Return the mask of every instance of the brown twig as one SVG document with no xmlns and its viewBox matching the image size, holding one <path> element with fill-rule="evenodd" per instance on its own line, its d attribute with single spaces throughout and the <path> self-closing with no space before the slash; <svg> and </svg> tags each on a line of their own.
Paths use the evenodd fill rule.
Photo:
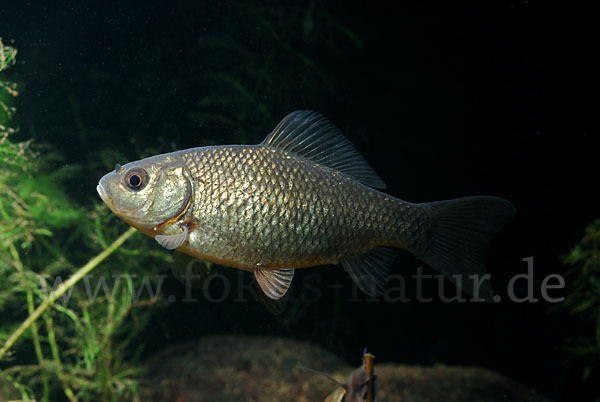
<svg viewBox="0 0 600 402">
<path fill-rule="evenodd" d="M 369 379 L 368 384 L 366 400 L 368 402 L 374 402 L 374 396 L 375 392 L 374 387 L 374 360 L 375 356 L 370 353 L 365 353 L 364 358 L 364 367 Z"/>
</svg>

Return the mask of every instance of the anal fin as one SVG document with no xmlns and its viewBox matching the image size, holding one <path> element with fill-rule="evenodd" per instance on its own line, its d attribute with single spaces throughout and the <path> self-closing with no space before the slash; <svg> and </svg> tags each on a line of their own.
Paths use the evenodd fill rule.
<svg viewBox="0 0 600 402">
<path fill-rule="evenodd" d="M 269 269 L 255 268 L 254 273 L 257 283 L 265 295 L 271 299 L 278 300 L 282 298 L 286 293 L 292 281 L 294 273 L 294 269 L 279 269 L 273 270 Z"/>
<path fill-rule="evenodd" d="M 382 247 L 376 247 L 358 256 L 342 261 L 342 265 L 359 288 L 364 292 L 371 296 L 381 295 L 385 290 L 387 286 L 388 274 L 389 269 L 398 254 L 395 250 Z"/>
</svg>

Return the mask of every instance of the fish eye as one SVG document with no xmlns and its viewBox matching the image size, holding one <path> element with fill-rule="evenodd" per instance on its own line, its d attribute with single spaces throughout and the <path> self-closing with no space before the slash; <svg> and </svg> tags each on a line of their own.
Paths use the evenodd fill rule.
<svg viewBox="0 0 600 402">
<path fill-rule="evenodd" d="M 144 169 L 138 168 L 133 168 L 127 172 L 124 179 L 126 186 L 133 190 L 139 191 L 144 187 L 147 182 L 148 177 L 147 173 Z"/>
</svg>

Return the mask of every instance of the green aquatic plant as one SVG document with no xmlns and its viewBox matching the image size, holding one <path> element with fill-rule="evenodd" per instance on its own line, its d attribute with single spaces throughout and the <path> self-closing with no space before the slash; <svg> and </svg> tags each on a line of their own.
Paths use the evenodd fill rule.
<svg viewBox="0 0 600 402">
<path fill-rule="evenodd" d="M 9 130 L 5 126 L 12 116 L 14 112 L 14 108 L 11 101 L 18 94 L 14 83 L 2 80 L 2 76 L 0 76 L 0 134 Z M 16 59 L 17 51 L 15 48 L 9 46 L 5 46 L 0 37 L 0 73 L 14 63 Z"/>
<path fill-rule="evenodd" d="M 0 38 L 0 71 L 4 70 L 14 63 L 16 59 L 17 51 L 14 47 L 9 46 L 5 46 L 2 41 L 2 38 Z"/>
<path fill-rule="evenodd" d="M 138 381 L 143 371 L 136 361 L 144 345 L 134 346 L 136 337 L 145 326 L 153 309 L 147 308 L 160 302 L 156 274 L 162 267 L 156 253 L 148 251 L 150 242 L 141 236 L 133 236 L 127 247 L 122 245 L 136 230 L 126 230 L 126 225 L 115 222 L 113 215 L 101 203 L 85 208 L 72 201 L 65 186 L 69 178 L 77 173 L 77 167 L 53 168 L 47 156 L 49 151 L 29 141 L 13 142 L 16 131 L 10 124 L 14 113 L 11 101 L 18 94 L 13 83 L 3 82 L 0 91 L 4 94 L 2 110 L 8 111 L 5 122 L 0 125 L 0 277 L 0 399 L 18 397 L 24 400 L 137 400 L 139 392 Z M 15 53 L 0 42 L 0 71 L 13 63 Z M 98 267 L 110 255 L 110 259 Z"/>
<path fill-rule="evenodd" d="M 563 257 L 563 262 L 570 267 L 566 273 L 566 279 L 570 283 L 565 299 L 560 308 L 575 316 L 581 327 L 580 335 L 568 340 L 567 352 L 577 361 L 577 365 L 581 368 L 581 380 L 585 383 L 591 383 L 596 382 L 600 373 L 600 219 L 597 219 L 585 229 L 585 233 L 581 239 L 573 248 L 568 255 Z M 600 395 L 596 395 L 596 400 L 600 400 Z"/>
</svg>

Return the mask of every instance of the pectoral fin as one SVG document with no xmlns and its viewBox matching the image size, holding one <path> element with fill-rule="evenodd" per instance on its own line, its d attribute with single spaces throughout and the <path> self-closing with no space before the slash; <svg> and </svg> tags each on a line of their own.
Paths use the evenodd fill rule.
<svg viewBox="0 0 600 402">
<path fill-rule="evenodd" d="M 257 268 L 253 271 L 258 284 L 265 295 L 270 298 L 276 300 L 281 299 L 287 291 L 292 281 L 294 273 L 294 269 L 281 269 L 273 270 Z"/>
<path fill-rule="evenodd" d="M 176 249 L 182 245 L 188 237 L 189 231 L 188 227 L 185 224 L 181 226 L 182 232 L 178 234 L 174 235 L 156 235 L 155 240 L 162 246 L 170 250 Z"/>
</svg>

